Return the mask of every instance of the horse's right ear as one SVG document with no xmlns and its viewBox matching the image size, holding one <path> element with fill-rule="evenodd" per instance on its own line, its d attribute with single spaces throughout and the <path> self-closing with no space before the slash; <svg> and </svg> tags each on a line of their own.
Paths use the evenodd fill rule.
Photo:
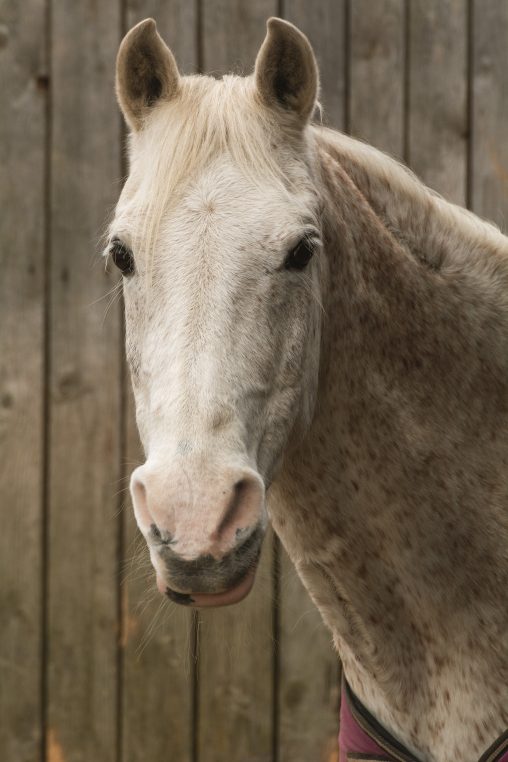
<svg viewBox="0 0 508 762">
<path fill-rule="evenodd" d="M 180 78 L 178 69 L 173 55 L 158 33 L 155 21 L 149 18 L 139 23 L 126 34 L 119 48 L 116 65 L 116 92 L 121 109 L 128 124 L 135 132 L 142 127 L 144 119 L 154 105 L 162 99 L 169 100 L 178 93 Z"/>
</svg>

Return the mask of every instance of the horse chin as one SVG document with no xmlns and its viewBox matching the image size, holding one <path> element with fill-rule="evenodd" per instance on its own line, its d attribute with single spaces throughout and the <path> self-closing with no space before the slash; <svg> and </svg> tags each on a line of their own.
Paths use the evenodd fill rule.
<svg viewBox="0 0 508 762">
<path fill-rule="evenodd" d="M 219 607 L 236 604 L 245 598 L 251 590 L 255 579 L 256 567 L 249 569 L 245 575 L 232 587 L 225 591 L 217 593 L 181 592 L 174 590 L 168 586 L 161 576 L 157 573 L 157 586 L 160 592 L 168 597 L 172 602 L 196 608 Z"/>
</svg>

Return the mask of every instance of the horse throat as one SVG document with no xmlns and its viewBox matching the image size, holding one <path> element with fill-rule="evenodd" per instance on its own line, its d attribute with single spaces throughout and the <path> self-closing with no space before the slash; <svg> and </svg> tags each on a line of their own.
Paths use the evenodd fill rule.
<svg viewBox="0 0 508 762">
<path fill-rule="evenodd" d="M 485 277 L 486 270 L 468 264 L 466 251 L 462 268 L 446 268 L 446 251 L 438 270 L 408 249 L 403 240 L 394 234 L 376 212 L 369 199 L 329 151 L 322 154 L 328 263 L 319 393 L 316 416 L 304 442 L 288 449 L 281 473 L 272 486 L 270 507 L 274 526 L 331 632 L 352 689 L 378 720 L 420 758 L 440 762 L 454 758 L 473 762 L 508 725 L 508 569 L 506 558 L 508 539 L 508 311 L 500 296 L 499 279 Z M 505 257 L 503 277 L 508 286 L 508 261 Z"/>
</svg>

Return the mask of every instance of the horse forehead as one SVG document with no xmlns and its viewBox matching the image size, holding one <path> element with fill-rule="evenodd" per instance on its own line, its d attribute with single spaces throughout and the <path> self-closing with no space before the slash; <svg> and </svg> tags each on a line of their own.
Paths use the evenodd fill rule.
<svg viewBox="0 0 508 762">
<path fill-rule="evenodd" d="M 280 209 L 281 205 L 280 191 L 266 178 L 249 178 L 239 171 L 233 164 L 226 160 L 222 162 L 218 161 L 191 184 L 174 213 L 175 222 L 181 225 L 198 223 L 198 231 L 207 230 L 234 233 L 261 223 L 274 207 L 275 202 Z"/>
</svg>

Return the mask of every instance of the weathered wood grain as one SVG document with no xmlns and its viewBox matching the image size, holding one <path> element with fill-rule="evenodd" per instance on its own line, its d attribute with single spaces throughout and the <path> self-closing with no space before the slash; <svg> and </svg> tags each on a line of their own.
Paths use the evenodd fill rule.
<svg viewBox="0 0 508 762">
<path fill-rule="evenodd" d="M 407 137 L 408 161 L 413 170 L 429 185 L 449 199 L 461 204 L 466 202 L 467 133 L 467 0 L 413 0 L 409 5 L 409 28 L 408 33 L 409 73 L 408 132 Z"/>
<path fill-rule="evenodd" d="M 55 0 L 51 8 L 52 70 L 51 219 L 51 290 L 50 465 L 48 645 L 48 735 L 47 754 L 50 762 L 116 761 L 117 743 L 118 543 L 119 434 L 120 412 L 120 325 L 118 305 L 108 310 L 106 295 L 118 278 L 107 274 L 98 254 L 98 239 L 108 211 L 116 199 L 120 166 L 119 121 L 113 94 L 114 60 L 119 41 L 120 13 L 119 2 L 98 3 L 93 0 L 70 4 Z"/>
<path fill-rule="evenodd" d="M 282 12 L 285 18 L 299 27 L 309 38 L 314 49 L 320 70 L 321 92 L 321 99 L 323 107 L 323 122 L 337 129 L 345 129 L 345 66 L 347 49 L 346 38 L 346 0 L 316 0 L 310 3 L 305 0 L 282 0 Z"/>
<path fill-rule="evenodd" d="M 122 552 L 123 579 L 122 590 L 122 707 L 121 734 L 122 762 L 149 762 L 169 759 L 187 762 L 192 760 L 194 741 L 194 691 L 193 616 L 191 612 L 171 604 L 160 596 L 155 585 L 155 575 L 150 563 L 148 551 L 135 523 L 130 500 L 126 491 L 123 511 L 124 537 Z M 198 65 L 197 0 L 127 0 L 127 28 L 144 18 L 152 17 L 156 20 L 159 32 L 172 50 L 182 73 L 193 73 Z M 127 417 L 127 437 L 125 477 L 125 490 L 130 472 L 144 460 L 136 429 L 133 398 L 129 392 L 127 408 L 124 413 Z M 130 393 L 130 378 L 125 383 Z"/>
<path fill-rule="evenodd" d="M 35 0 L 28 0 L 23 6 L 13 0 L 5 0 L 0 7 L 0 88 L 2 107 L 0 112 L 0 388 L 0 507 L 2 526 L 0 537 L 0 610 L 2 614 L 0 633 L 0 760 L 21 762 L 37 762 L 41 757 L 41 625 L 42 599 L 43 469 L 45 228 L 44 221 L 46 106 L 45 16 L 43 6 Z"/>
<path fill-rule="evenodd" d="M 124 0 L 126 7 L 127 29 L 145 18 L 151 17 L 156 20 L 159 33 L 170 47 L 176 58 L 180 73 L 192 73 L 196 71 L 198 66 L 198 0 Z"/>
<path fill-rule="evenodd" d="M 253 71 L 255 59 L 266 32 L 266 21 L 270 16 L 277 15 L 277 0 L 258 0 L 251 2 L 244 0 L 214 0 L 202 4 L 202 55 L 203 69 L 205 73 L 220 75 L 230 72 L 238 74 L 248 74 Z"/>
<path fill-rule="evenodd" d="M 366 141 L 398 158 L 403 158 L 404 149 L 405 31 L 405 0 L 383 0 L 373 3 L 368 0 L 356 0 L 351 5 L 350 28 L 350 50 L 349 127 L 352 135 Z"/>
<path fill-rule="evenodd" d="M 508 142 L 507 137 L 508 115 L 508 91 L 506 86 L 508 74 L 508 4 L 500 0 L 487 0 L 481 3 L 476 0 L 473 5 L 472 28 L 473 32 L 472 49 L 472 108 L 471 185 L 470 194 L 472 209 L 478 214 L 494 221 L 500 226 L 504 233 L 508 233 Z"/>
<path fill-rule="evenodd" d="M 329 762 L 331 751 L 337 750 L 337 742 L 340 683 L 339 661 L 333 647 L 331 635 L 323 623 L 320 615 L 307 593 L 286 553 L 282 551 L 281 562 L 279 626 L 279 702 L 278 759 L 282 762 L 306 762 L 311 759 L 317 762 Z"/>
</svg>

